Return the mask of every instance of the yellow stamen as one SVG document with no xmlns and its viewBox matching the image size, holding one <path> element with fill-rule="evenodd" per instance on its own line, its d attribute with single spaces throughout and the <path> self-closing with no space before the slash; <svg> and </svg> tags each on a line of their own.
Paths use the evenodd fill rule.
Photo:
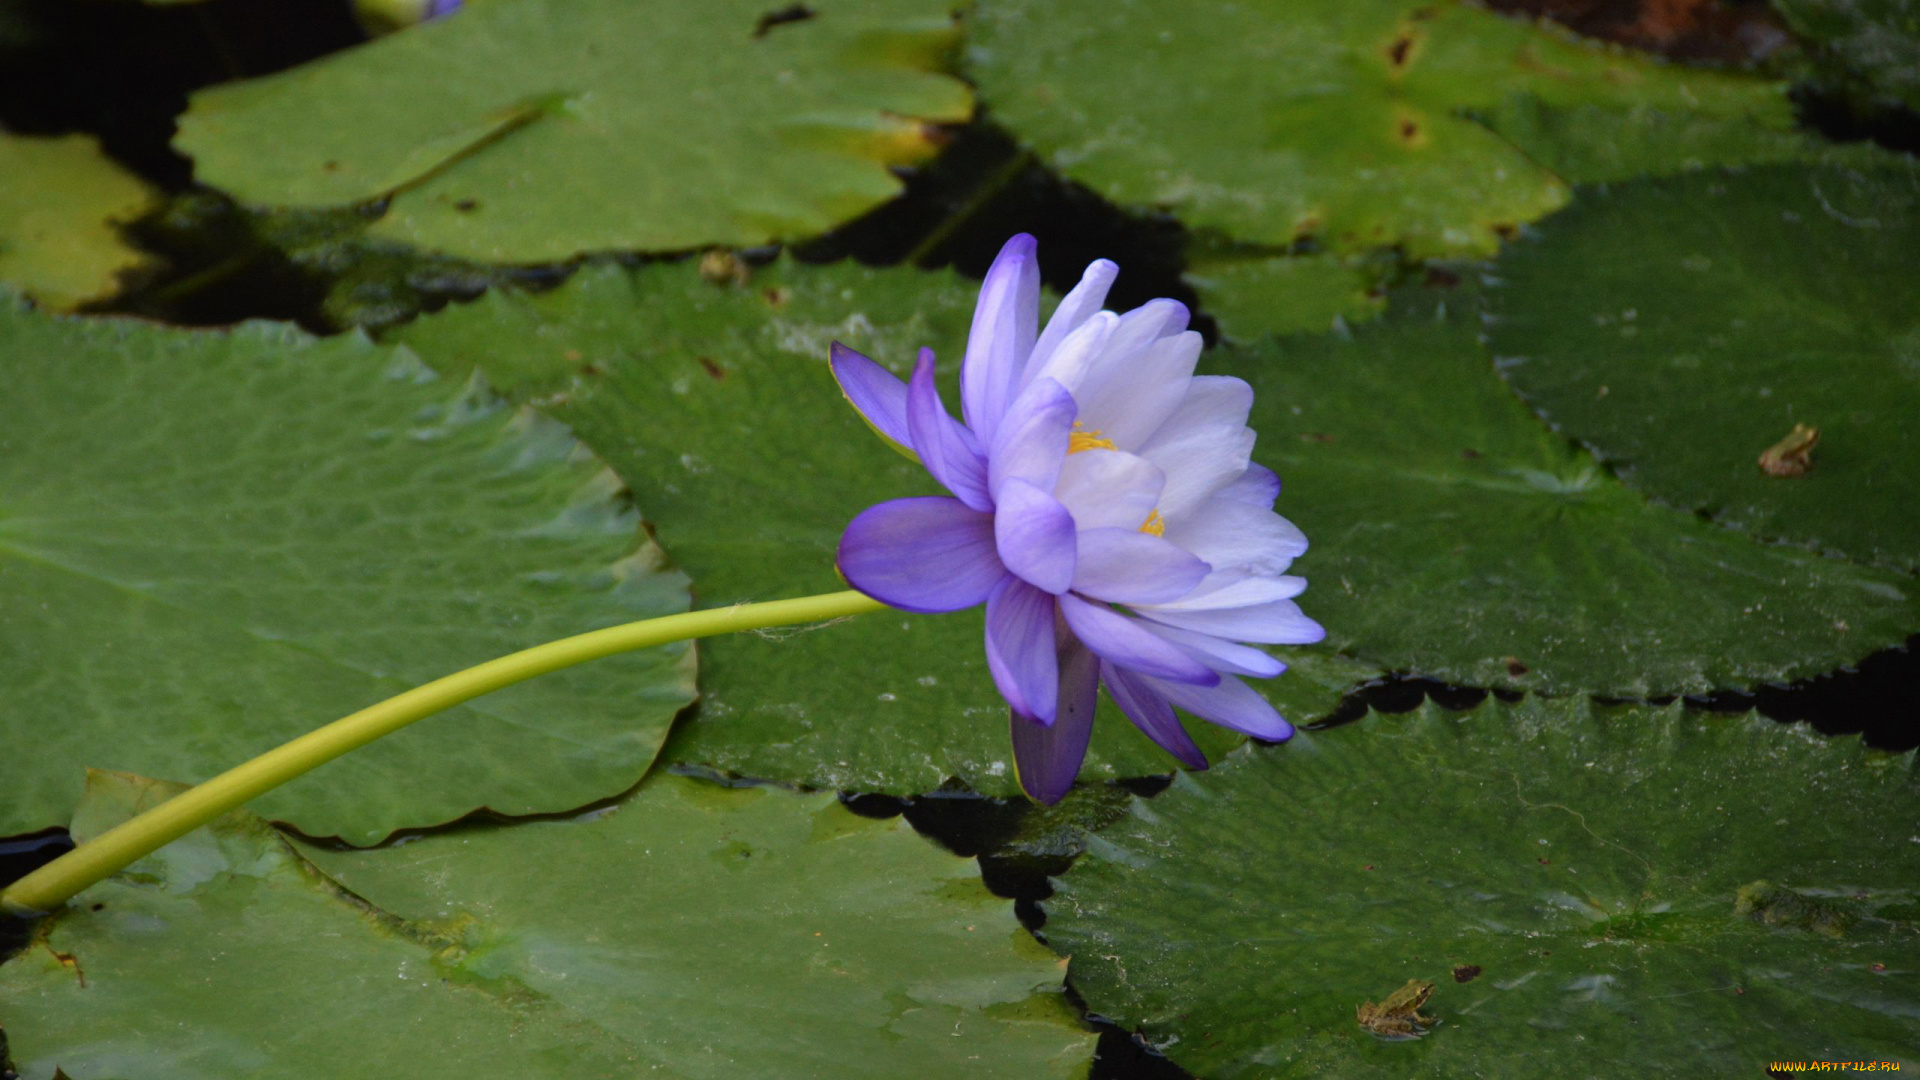
<svg viewBox="0 0 1920 1080">
<path fill-rule="evenodd" d="M 1164 535 L 1166 524 L 1165 520 L 1156 508 L 1150 512 L 1147 518 L 1138 531 L 1149 535 L 1160 536 Z"/>
<path fill-rule="evenodd" d="M 1111 440 L 1104 438 L 1101 430 L 1083 431 L 1081 422 L 1075 421 L 1069 436 L 1068 455 L 1094 449 L 1118 449 Z"/>
</svg>

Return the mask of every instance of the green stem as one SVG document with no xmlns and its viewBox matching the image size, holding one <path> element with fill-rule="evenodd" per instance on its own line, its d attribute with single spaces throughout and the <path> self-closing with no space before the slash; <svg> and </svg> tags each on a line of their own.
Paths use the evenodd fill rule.
<svg viewBox="0 0 1920 1080">
<path fill-rule="evenodd" d="M 887 606 L 854 590 L 818 596 L 685 613 L 626 624 L 566 638 L 502 657 L 428 683 L 317 729 L 188 790 L 86 842 L 0 891 L 0 910 L 27 918 L 51 911 L 82 890 L 230 810 L 345 753 L 421 719 L 506 686 L 601 657 L 667 643 L 739 631 L 823 621 L 883 609 Z"/>
</svg>

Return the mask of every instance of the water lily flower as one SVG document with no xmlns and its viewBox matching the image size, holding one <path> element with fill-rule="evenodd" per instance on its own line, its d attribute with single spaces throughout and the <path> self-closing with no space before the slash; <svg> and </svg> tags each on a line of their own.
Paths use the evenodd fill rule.
<svg viewBox="0 0 1920 1080">
<path fill-rule="evenodd" d="M 830 361 L 844 393 L 877 433 L 918 459 L 952 497 L 903 498 L 872 506 L 849 523 L 838 550 L 838 568 L 853 588 L 894 607 L 915 612 L 946 612 L 986 604 L 985 657 L 996 685 L 1009 704 L 1016 768 L 1025 791 L 1040 802 L 1055 803 L 1070 789 L 1086 752 L 1100 684 L 1132 722 L 1182 763 L 1200 770 L 1207 760 L 1177 720 L 1174 708 L 1266 741 L 1287 739 L 1292 727 L 1242 677 L 1269 678 L 1285 670 L 1281 661 L 1245 643 L 1312 643 L 1325 633 L 1293 603 L 1307 582 L 1284 572 L 1308 544 L 1301 531 L 1271 510 L 1281 484 L 1273 472 L 1250 461 L 1252 388 L 1240 378 L 1192 374 L 1203 345 L 1182 303 L 1161 298 L 1121 315 L 1101 308 L 1119 269 L 1106 259 L 1091 264 L 1042 329 L 1037 325 L 1040 287 L 1035 238 L 1023 233 L 1006 242 L 982 285 L 961 370 L 962 421 L 953 420 L 934 385 L 934 353 L 924 348 L 906 384 L 873 361 L 836 341 Z"/>
</svg>

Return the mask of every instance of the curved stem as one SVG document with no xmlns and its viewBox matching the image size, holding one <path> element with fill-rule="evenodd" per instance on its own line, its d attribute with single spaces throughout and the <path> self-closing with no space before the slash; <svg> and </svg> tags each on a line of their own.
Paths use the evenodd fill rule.
<svg viewBox="0 0 1920 1080">
<path fill-rule="evenodd" d="M 82 890 L 179 837 L 266 792 L 356 748 L 428 716 L 509 685 L 601 657 L 667 643 L 738 631 L 815 622 L 883 609 L 887 606 L 854 590 L 805 598 L 740 605 L 649 619 L 569 637 L 502 657 L 428 683 L 317 729 L 188 790 L 86 842 L 0 891 L 0 910 L 29 917 L 51 911 Z"/>
</svg>

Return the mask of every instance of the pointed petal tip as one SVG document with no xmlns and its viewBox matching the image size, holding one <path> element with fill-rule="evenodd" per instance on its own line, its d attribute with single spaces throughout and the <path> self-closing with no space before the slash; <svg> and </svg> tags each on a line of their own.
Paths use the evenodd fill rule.
<svg viewBox="0 0 1920 1080">
<path fill-rule="evenodd" d="M 1290 722 L 1280 719 L 1277 731 L 1272 735 L 1264 735 L 1250 736 L 1261 742 L 1274 744 L 1283 743 L 1290 740 L 1295 735 L 1295 729 Z"/>
</svg>

